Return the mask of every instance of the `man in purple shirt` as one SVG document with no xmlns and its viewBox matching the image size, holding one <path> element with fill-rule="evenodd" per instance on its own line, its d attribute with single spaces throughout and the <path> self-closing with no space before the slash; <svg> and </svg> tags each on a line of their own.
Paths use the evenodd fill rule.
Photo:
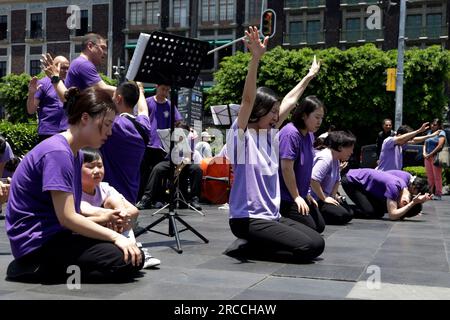
<svg viewBox="0 0 450 320">
<path fill-rule="evenodd" d="M 141 178 L 139 193 L 138 198 L 141 198 L 148 182 L 151 171 L 157 164 L 166 158 L 167 154 L 163 147 L 159 136 L 157 130 L 163 129 L 167 129 L 171 127 L 171 121 L 170 117 L 171 111 L 171 104 L 168 98 L 170 91 L 170 86 L 163 84 L 156 85 L 156 94 L 153 96 L 146 99 L 150 121 L 151 129 L 149 140 L 140 168 Z M 182 116 L 175 107 L 175 127 L 181 122 Z"/>
<path fill-rule="evenodd" d="M 346 193 L 355 204 L 356 208 L 354 211 L 356 217 L 365 218 L 382 218 L 387 211 L 391 220 L 397 220 L 414 216 L 420 213 L 422 208 L 421 204 L 431 199 L 431 197 L 428 193 L 411 196 L 413 189 L 413 185 L 408 186 L 404 179 L 390 173 L 372 169 L 352 169 L 341 179 L 341 184 Z"/>
<path fill-rule="evenodd" d="M 27 104 L 27 111 L 30 115 L 35 113 L 37 110 L 38 116 L 38 130 L 39 142 L 55 134 L 63 131 L 68 128 L 67 117 L 63 108 L 63 104 L 53 86 L 50 78 L 45 77 L 39 81 L 35 76 L 30 81 L 29 86 Z M 69 61 L 63 56 L 57 56 L 54 60 L 55 63 L 60 66 L 60 76 L 61 82 L 65 80 L 69 66 Z"/>
<path fill-rule="evenodd" d="M 146 148 L 146 143 L 150 134 L 150 123 L 148 115 L 148 110 L 145 100 L 143 88 L 140 89 L 136 83 L 132 82 L 124 82 L 118 86 L 113 98 L 120 115 L 116 116 L 112 129 L 112 134 L 101 148 L 105 170 L 105 175 L 104 179 L 131 203 L 136 203 L 138 194 L 140 179 L 140 175 L 138 170 Z M 138 115 L 133 117 L 133 107 L 138 104 Z"/>
<path fill-rule="evenodd" d="M 68 70 L 66 79 L 64 84 L 61 80 L 61 75 L 59 70 L 59 66 L 49 54 L 43 55 L 43 70 L 51 79 L 51 81 L 62 102 L 66 101 L 64 95 L 68 88 L 72 87 L 76 87 L 81 91 L 89 87 L 99 88 L 107 91 L 112 96 L 116 89 L 116 87 L 108 85 L 102 80 L 97 71 L 96 67 L 102 63 L 106 57 L 107 51 L 107 44 L 105 39 L 100 35 L 93 33 L 89 33 L 84 36 L 82 43 L 82 51 L 78 57 L 72 61 Z"/>
</svg>

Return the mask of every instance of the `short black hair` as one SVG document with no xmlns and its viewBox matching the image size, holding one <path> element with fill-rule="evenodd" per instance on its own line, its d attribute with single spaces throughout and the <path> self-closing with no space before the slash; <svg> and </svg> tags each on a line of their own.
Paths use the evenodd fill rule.
<svg viewBox="0 0 450 320">
<path fill-rule="evenodd" d="M 102 159 L 100 151 L 98 149 L 90 148 L 86 147 L 88 148 L 84 148 L 81 150 L 83 154 L 83 163 L 89 163 L 98 160 Z"/>
<path fill-rule="evenodd" d="M 127 82 L 122 82 L 117 88 L 117 94 L 121 95 L 124 99 L 125 103 L 128 107 L 133 108 L 137 103 L 139 99 L 140 94 L 140 90 L 137 84 L 133 81 L 125 81 Z"/>
<path fill-rule="evenodd" d="M 330 131 L 325 139 L 324 144 L 328 147 L 336 151 L 342 151 L 339 149 L 354 146 L 356 142 L 356 137 L 351 133 L 350 133 L 343 131 Z"/>
<path fill-rule="evenodd" d="M 413 131 L 413 130 L 410 126 L 406 125 L 401 125 L 397 130 L 397 135 L 402 135 Z"/>
<path fill-rule="evenodd" d="M 257 88 L 255 100 L 251 114 L 249 118 L 249 123 L 256 123 L 262 117 L 268 114 L 272 109 L 275 103 L 279 101 L 279 97 L 271 88 L 264 87 Z"/>
<path fill-rule="evenodd" d="M 411 187 L 417 190 L 417 192 L 423 194 L 429 192 L 429 187 L 426 179 L 420 177 L 416 177 L 411 184 Z"/>
<path fill-rule="evenodd" d="M 0 155 L 3 155 L 5 153 L 6 149 L 6 144 L 7 146 L 6 140 L 1 134 L 0 137 Z"/>
<path fill-rule="evenodd" d="M 322 101 L 312 94 L 311 96 L 308 96 L 301 101 L 299 105 L 297 105 L 292 116 L 292 122 L 294 126 L 300 129 L 305 129 L 306 127 L 303 117 L 304 115 L 308 116 L 315 111 L 321 108 L 326 112 L 326 109 Z"/>
<path fill-rule="evenodd" d="M 413 217 L 421 213 L 422 209 L 422 205 L 423 204 L 420 203 L 416 204 L 408 210 L 404 216 L 402 217 Z"/>
</svg>

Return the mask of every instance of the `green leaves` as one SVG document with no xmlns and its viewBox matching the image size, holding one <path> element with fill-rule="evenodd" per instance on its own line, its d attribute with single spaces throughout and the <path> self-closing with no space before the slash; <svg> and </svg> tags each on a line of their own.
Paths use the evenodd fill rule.
<svg viewBox="0 0 450 320">
<path fill-rule="evenodd" d="M 269 86 L 281 96 L 286 94 L 307 74 L 314 55 L 321 60 L 322 65 L 318 76 L 310 83 L 303 96 L 315 94 L 323 101 L 328 109 L 322 129 L 326 131 L 328 124 L 334 124 L 340 129 L 348 129 L 357 135 L 359 145 L 375 143 L 377 133 L 381 128 L 381 122 L 385 117 L 394 118 L 395 108 L 395 93 L 386 91 L 386 69 L 396 66 L 397 54 L 396 50 L 386 52 L 378 49 L 372 43 L 342 51 L 336 48 L 317 50 L 306 48 L 299 50 L 287 50 L 277 47 L 267 52 L 263 57 L 258 75 L 258 86 Z M 436 117 L 440 118 L 447 103 L 444 88 L 445 82 L 449 80 L 450 70 L 449 66 L 450 54 L 438 46 L 434 46 L 424 49 L 410 49 L 405 52 L 404 74 L 404 95 L 403 122 L 415 128 L 422 123 Z M 239 52 L 235 55 L 227 58 L 222 62 L 221 67 L 215 74 L 216 85 L 208 92 L 206 106 L 229 103 L 240 103 L 250 55 Z"/>
<path fill-rule="evenodd" d="M 36 145 L 38 140 L 37 129 L 37 123 L 33 122 L 27 123 L 26 124 L 22 123 L 14 124 L 7 121 L 0 121 L 0 134 L 4 136 L 10 145 L 16 157 L 17 156 L 23 156 Z"/>
<path fill-rule="evenodd" d="M 7 117 L 9 121 L 16 123 L 16 122 L 25 123 L 29 122 L 32 119 L 36 119 L 36 115 L 29 116 L 26 109 L 26 103 L 28 95 L 28 85 L 31 78 L 28 74 L 24 73 L 20 75 L 13 74 L 9 74 L 5 76 L 1 79 L 0 86 L 0 103 L 4 106 L 7 113 Z"/>
</svg>

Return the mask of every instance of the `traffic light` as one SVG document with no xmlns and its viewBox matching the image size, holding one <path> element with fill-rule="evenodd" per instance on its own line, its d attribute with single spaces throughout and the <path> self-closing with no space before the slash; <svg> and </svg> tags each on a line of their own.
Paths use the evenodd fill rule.
<svg viewBox="0 0 450 320">
<path fill-rule="evenodd" d="M 260 31 L 263 37 L 269 36 L 267 37 L 271 38 L 275 34 L 276 24 L 276 16 L 275 12 L 271 9 L 267 9 L 262 13 L 261 20 Z"/>
<path fill-rule="evenodd" d="M 387 72 L 386 91 L 396 91 L 396 68 L 389 68 L 388 67 Z"/>
</svg>

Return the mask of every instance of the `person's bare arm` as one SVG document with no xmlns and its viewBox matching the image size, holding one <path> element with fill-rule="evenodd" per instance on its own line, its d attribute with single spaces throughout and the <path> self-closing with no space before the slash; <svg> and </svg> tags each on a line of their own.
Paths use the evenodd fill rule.
<svg viewBox="0 0 450 320">
<path fill-rule="evenodd" d="M 109 85 L 107 84 L 102 80 L 101 80 L 92 86 L 95 88 L 101 89 L 107 91 L 111 96 L 112 97 L 117 88 L 114 86 Z"/>
<path fill-rule="evenodd" d="M 315 180 L 311 179 L 311 183 L 310 181 L 311 188 L 321 201 L 331 204 L 338 206 L 339 204 L 333 197 L 325 195 L 321 186 L 320 182 Z"/>
<path fill-rule="evenodd" d="M 415 137 L 416 135 L 425 131 L 429 128 L 429 123 L 427 122 L 425 123 L 423 123 L 422 126 L 418 129 L 408 133 L 402 134 L 404 135 L 396 136 L 394 138 L 394 143 L 397 144 L 402 144 L 406 143 Z"/>
<path fill-rule="evenodd" d="M 245 45 L 252 55 L 251 59 L 249 63 L 248 70 L 243 92 L 240 110 L 239 110 L 237 123 L 239 129 L 246 130 L 253 107 L 256 95 L 257 71 L 260 60 L 264 53 L 265 53 L 268 41 L 268 37 L 265 37 L 264 42 L 260 42 L 258 28 L 249 26 L 248 31 L 244 31 L 248 39 L 244 41 Z"/>
<path fill-rule="evenodd" d="M 40 102 L 40 100 L 36 98 L 35 97 L 36 92 L 40 89 L 41 85 L 42 84 L 38 84 L 38 79 L 34 76 L 30 81 L 28 90 L 27 105 L 27 111 L 29 115 L 34 114 L 37 110 L 39 106 Z"/>
<path fill-rule="evenodd" d="M 289 114 L 296 105 L 298 100 L 301 96 L 311 80 L 316 76 L 320 69 L 320 61 L 318 62 L 316 61 L 316 57 L 315 55 L 312 64 L 307 75 L 287 94 L 282 101 L 280 107 L 279 116 L 279 120 L 276 125 L 276 128 L 279 128 L 288 116 Z"/>
<path fill-rule="evenodd" d="M 428 194 L 420 195 L 420 194 L 415 196 L 411 202 L 401 208 L 398 208 L 398 205 L 396 201 L 389 199 L 385 200 L 387 201 L 387 207 L 390 221 L 391 220 L 398 220 L 402 218 L 414 205 L 419 203 L 423 203 L 429 200 L 431 200 L 431 195 L 427 193 Z"/>
<path fill-rule="evenodd" d="M 309 208 L 305 200 L 300 195 L 297 187 L 295 174 L 294 169 L 294 160 L 281 159 L 281 169 L 283 178 L 286 186 L 292 198 L 297 205 L 299 213 L 304 215 L 309 214 Z"/>
<path fill-rule="evenodd" d="M 138 88 L 139 86 L 140 94 L 139 99 L 137 104 L 138 114 L 139 115 L 143 115 L 149 117 L 149 112 L 147 104 L 145 97 L 143 84 L 141 82 L 137 82 Z"/>
<path fill-rule="evenodd" d="M 56 214 L 58 220 L 61 225 L 66 228 L 81 235 L 89 238 L 112 242 L 122 250 L 124 254 L 124 259 L 127 263 L 130 257 L 133 265 L 138 265 L 142 258 L 140 251 L 134 243 L 122 235 L 110 229 L 103 227 L 81 215 L 76 213 L 73 194 L 61 191 L 50 191 L 53 204 Z"/>
</svg>

